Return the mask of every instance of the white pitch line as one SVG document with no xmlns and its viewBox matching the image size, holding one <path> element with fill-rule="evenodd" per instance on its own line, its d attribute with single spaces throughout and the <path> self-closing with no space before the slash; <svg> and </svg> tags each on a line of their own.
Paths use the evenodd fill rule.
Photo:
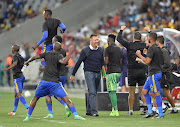
<svg viewBox="0 0 180 127">
<path fill-rule="evenodd" d="M 39 118 L 30 117 L 30 119 L 36 119 L 49 122 L 62 124 L 67 123 L 65 122 L 61 122 L 54 120 L 45 119 Z M 18 116 L 22 117 L 26 117 L 27 116 L 21 115 Z M 1 126 L 0 125 L 0 127 L 1 127 Z"/>
</svg>

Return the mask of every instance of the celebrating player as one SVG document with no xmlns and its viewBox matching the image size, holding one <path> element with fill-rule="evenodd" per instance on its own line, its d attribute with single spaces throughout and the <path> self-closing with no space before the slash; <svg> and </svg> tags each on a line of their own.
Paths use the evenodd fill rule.
<svg viewBox="0 0 180 127">
<path fill-rule="evenodd" d="M 43 24 L 43 36 L 40 41 L 36 44 L 34 44 L 32 48 L 35 50 L 43 41 L 44 43 L 42 50 L 42 53 L 49 51 L 52 51 L 53 48 L 52 39 L 56 34 L 57 36 L 57 28 L 60 27 L 61 27 L 62 31 L 61 29 L 61 33 L 64 33 L 66 29 L 66 26 L 62 23 L 61 22 L 59 19 L 51 18 L 52 14 L 52 11 L 48 9 L 46 9 L 43 13 L 43 14 L 45 21 Z M 45 63 L 44 61 L 43 61 L 41 63 L 44 67 Z"/>
<path fill-rule="evenodd" d="M 61 49 L 61 44 L 58 42 L 57 42 L 53 44 L 53 52 L 46 52 L 33 57 L 28 60 L 25 64 L 26 65 L 27 65 L 34 60 L 44 58 L 46 62 L 44 72 L 43 77 L 36 90 L 35 95 L 32 100 L 29 107 L 27 117 L 23 120 L 25 121 L 29 121 L 32 113 L 39 98 L 50 94 L 54 95 L 54 96 L 62 98 L 62 99 L 68 106 L 74 116 L 75 120 L 86 120 L 86 119 L 78 115 L 74 106 L 72 102 L 68 97 L 68 95 L 62 84 L 60 86 L 59 79 L 60 81 L 59 76 L 60 69 L 62 64 L 66 64 L 70 58 L 73 52 L 75 47 L 73 45 L 68 55 L 64 58 L 63 58 L 62 54 L 59 54 L 59 53 Z"/>
<path fill-rule="evenodd" d="M 15 92 L 14 90 L 15 95 L 14 102 L 14 107 L 12 112 L 8 113 L 10 115 L 14 115 L 16 114 L 16 110 L 18 106 L 19 100 L 21 101 L 24 106 L 25 106 L 27 110 L 29 107 L 23 95 L 22 96 L 23 84 L 25 80 L 25 78 L 21 70 L 24 64 L 24 60 L 22 56 L 18 53 L 19 51 L 19 46 L 17 45 L 13 45 L 12 48 L 13 59 L 12 60 L 12 64 L 7 68 L 1 69 L 4 71 L 9 71 L 7 70 L 12 69 L 13 75 L 13 82 L 14 88 Z"/>
</svg>

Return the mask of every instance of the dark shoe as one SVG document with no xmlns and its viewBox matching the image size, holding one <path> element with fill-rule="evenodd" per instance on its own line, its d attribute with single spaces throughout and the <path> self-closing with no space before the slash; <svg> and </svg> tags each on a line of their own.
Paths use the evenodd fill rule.
<svg viewBox="0 0 180 127">
<path fill-rule="evenodd" d="M 147 112 L 148 111 L 142 111 L 140 115 L 145 115 Z"/>
<path fill-rule="evenodd" d="M 148 118 L 153 117 L 153 113 L 148 113 L 144 116 L 142 117 L 144 118 Z"/>
<path fill-rule="evenodd" d="M 164 116 L 161 116 L 157 115 L 152 118 L 153 119 L 160 118 L 164 118 Z"/>
<path fill-rule="evenodd" d="M 86 113 L 87 117 L 88 116 L 92 115 L 90 113 Z"/>
<path fill-rule="evenodd" d="M 153 116 L 155 116 L 159 114 L 155 111 L 153 111 Z"/>
<path fill-rule="evenodd" d="M 97 114 L 91 114 L 91 116 L 96 117 L 100 116 Z"/>
<path fill-rule="evenodd" d="M 165 113 L 168 109 L 170 107 L 166 106 L 167 107 L 163 109 L 163 113 Z"/>
<path fill-rule="evenodd" d="M 172 111 L 167 114 L 172 114 L 179 113 L 177 109 L 177 111 L 172 110 Z"/>
</svg>

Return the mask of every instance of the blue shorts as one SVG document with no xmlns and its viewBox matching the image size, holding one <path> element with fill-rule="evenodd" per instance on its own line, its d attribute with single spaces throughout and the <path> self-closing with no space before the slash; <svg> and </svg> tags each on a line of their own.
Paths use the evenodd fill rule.
<svg viewBox="0 0 180 127">
<path fill-rule="evenodd" d="M 64 87 L 66 80 L 66 76 L 60 76 L 60 84 L 61 82 L 63 87 Z M 49 96 L 53 96 L 53 94 L 49 94 Z"/>
<path fill-rule="evenodd" d="M 57 83 L 48 81 L 41 80 L 38 86 L 37 87 L 35 94 L 36 97 L 43 97 L 50 94 L 54 95 L 54 96 L 62 98 L 68 95 L 66 91 L 62 85 L 59 84 L 61 83 Z"/>
<path fill-rule="evenodd" d="M 160 81 L 162 77 L 162 73 L 156 73 L 156 74 L 149 76 L 146 81 L 143 89 L 145 89 L 151 92 L 152 93 L 160 92 L 161 88 Z"/>
<path fill-rule="evenodd" d="M 66 76 L 60 76 L 60 82 L 61 82 L 63 86 L 63 88 L 66 82 Z"/>
<path fill-rule="evenodd" d="M 48 44 L 50 45 L 43 44 L 42 51 L 42 53 L 50 51 L 48 52 L 51 52 L 53 49 L 53 44 Z"/>
<path fill-rule="evenodd" d="M 25 80 L 25 77 L 23 75 L 22 77 L 15 79 L 13 79 L 13 83 L 14 89 L 16 92 L 17 93 L 22 92 L 23 88 L 23 84 Z"/>
</svg>

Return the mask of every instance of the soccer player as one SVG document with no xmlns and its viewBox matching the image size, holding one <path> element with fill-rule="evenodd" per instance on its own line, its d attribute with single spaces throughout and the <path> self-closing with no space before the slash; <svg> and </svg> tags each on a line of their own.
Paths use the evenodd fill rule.
<svg viewBox="0 0 180 127">
<path fill-rule="evenodd" d="M 57 31 L 58 27 L 61 27 L 62 31 L 61 29 L 61 33 L 64 33 L 66 29 L 66 27 L 59 19 L 51 18 L 52 14 L 52 11 L 48 9 L 46 9 L 43 13 L 43 14 L 45 21 L 43 24 L 43 35 L 40 41 L 36 44 L 34 44 L 32 48 L 35 50 L 43 41 L 44 43 L 42 50 L 42 53 L 49 51 L 52 51 L 53 48 L 52 39 L 56 34 L 57 36 Z M 45 61 L 43 61 L 40 63 L 44 66 L 45 65 Z"/>
<path fill-rule="evenodd" d="M 16 114 L 17 106 L 18 108 L 19 99 L 23 105 L 24 105 L 27 110 L 29 107 L 23 95 L 22 96 L 23 84 L 25 80 L 25 78 L 21 70 L 24 64 L 24 60 L 22 56 L 17 52 L 19 52 L 19 48 L 21 48 L 17 45 L 13 45 L 12 48 L 12 52 L 13 56 L 12 60 L 12 64 L 7 68 L 2 69 L 3 71 L 7 71 L 11 69 L 12 69 L 13 75 L 13 82 L 14 88 L 15 92 L 14 90 L 15 95 L 14 102 L 14 107 L 12 112 L 8 113 L 10 115 L 14 115 Z"/>
<path fill-rule="evenodd" d="M 68 95 L 62 84 L 59 83 L 59 72 L 62 64 L 66 64 L 70 58 L 75 48 L 76 47 L 72 46 L 68 55 L 64 58 L 63 58 L 62 54 L 59 54 L 59 53 L 61 49 L 61 45 L 59 42 L 55 42 L 53 45 L 53 52 L 46 52 L 35 56 L 30 58 L 25 64 L 26 65 L 27 65 L 34 60 L 44 58 L 46 62 L 43 76 L 41 81 L 38 86 L 36 90 L 35 95 L 32 100 L 29 107 L 27 117 L 23 120 L 25 121 L 29 121 L 32 113 L 39 98 L 50 94 L 54 95 L 54 96 L 62 98 L 62 99 L 68 106 L 74 116 L 75 120 L 85 120 L 87 119 L 83 118 L 77 114 L 76 108 L 74 106 L 72 102 L 68 97 Z"/>
<path fill-rule="evenodd" d="M 141 42 L 141 34 L 138 32 L 136 32 L 134 33 L 133 42 L 128 42 L 123 39 L 122 38 L 122 34 L 124 29 L 125 31 L 126 26 L 121 26 L 121 28 L 119 32 L 117 37 L 117 41 L 127 49 L 128 61 L 127 67 L 128 69 L 128 75 L 129 93 L 128 102 L 129 106 L 129 110 L 128 114 L 131 115 L 133 115 L 133 108 L 135 96 L 136 83 L 138 83 L 138 87 L 139 93 L 141 96 L 142 102 L 143 100 L 143 105 L 146 106 L 145 98 L 144 97 L 142 93 L 143 86 L 145 82 L 146 78 L 145 71 L 146 73 L 146 66 L 137 62 L 136 61 L 136 51 L 139 50 L 143 51 L 144 48 L 146 48 L 146 44 Z"/>
<path fill-rule="evenodd" d="M 54 118 L 52 110 L 52 103 L 51 96 L 53 95 L 47 95 L 46 98 L 46 103 L 49 113 L 46 117 L 43 118 Z M 66 80 L 65 70 L 65 66 L 63 63 L 61 66 L 59 77 L 60 75 L 60 84 L 61 82 L 63 87 L 64 87 Z M 68 118 L 71 114 L 71 112 L 67 105 L 61 98 L 53 96 L 65 107 L 66 111 L 66 115 Z M 61 36 L 55 35 L 57 36 L 54 36 L 52 40 L 52 44 L 56 43 L 54 42 L 60 42 L 61 44 L 62 40 Z M 66 57 L 66 53 L 65 49 L 61 48 L 60 53 L 61 55 L 62 53 L 63 57 Z"/>
<path fill-rule="evenodd" d="M 171 70 L 172 66 L 171 68 L 170 57 L 170 52 L 164 45 L 164 37 L 162 36 L 158 36 L 157 39 L 156 44 L 157 42 L 157 44 L 162 50 L 163 55 L 164 63 L 162 67 L 162 76 L 161 83 L 161 87 L 163 90 L 163 92 L 167 98 L 170 103 L 172 107 L 172 112 L 171 110 L 170 114 L 177 113 L 178 113 L 178 111 L 176 107 L 175 106 L 174 101 L 170 93 L 169 92 L 169 86 L 170 76 Z"/>
<path fill-rule="evenodd" d="M 111 98 L 112 107 L 112 111 L 110 115 L 111 116 L 119 116 L 117 104 L 117 98 L 116 94 L 117 88 L 117 84 L 120 78 L 121 74 L 122 55 L 122 51 L 120 47 L 119 47 L 115 44 L 115 40 L 116 36 L 113 34 L 109 34 L 108 36 L 107 43 L 108 41 L 108 46 L 105 50 L 105 63 L 107 66 L 107 74 L 106 79 L 107 91 L 109 92 L 110 100 Z"/>
<path fill-rule="evenodd" d="M 158 119 L 159 118 L 164 118 L 162 108 L 162 101 L 160 93 L 161 86 L 160 83 L 161 77 L 162 79 L 161 67 L 163 64 L 163 55 L 160 47 L 156 44 L 157 34 L 155 33 L 150 33 L 147 38 L 148 40 L 147 42 L 146 40 L 146 45 L 149 46 L 147 53 L 147 54 L 146 58 L 141 55 L 141 51 L 139 50 L 136 51 L 137 56 L 136 61 L 140 62 L 138 63 L 144 63 L 142 64 L 148 65 L 148 77 L 145 83 L 144 87 L 142 91 L 144 95 L 147 105 L 148 109 L 148 113 L 144 116 L 144 118 L 148 118 L 153 116 L 152 110 L 151 97 L 151 96 L 156 99 L 156 103 L 159 113 Z"/>
</svg>

